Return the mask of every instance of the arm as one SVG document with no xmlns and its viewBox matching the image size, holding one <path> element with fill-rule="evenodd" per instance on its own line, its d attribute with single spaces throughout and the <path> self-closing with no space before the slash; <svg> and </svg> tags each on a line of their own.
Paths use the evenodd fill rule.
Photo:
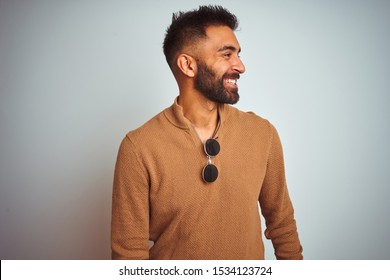
<svg viewBox="0 0 390 280">
<path fill-rule="evenodd" d="M 148 243 L 149 235 L 149 186 L 147 173 L 143 167 L 133 144 L 127 136 L 122 142 L 119 149 L 114 176 L 112 204 L 111 239 L 112 259 L 149 259 Z"/>
<path fill-rule="evenodd" d="M 272 241 L 275 251 L 276 259 L 303 259 L 302 253 L 302 249 L 298 235 L 297 230 L 293 207 L 288 193 L 285 176 L 283 155 L 281 143 L 279 137 L 275 128 L 271 125 L 271 140 L 267 164 L 267 169 L 265 177 L 259 199 L 260 205 L 266 224 L 265 236 Z"/>
</svg>

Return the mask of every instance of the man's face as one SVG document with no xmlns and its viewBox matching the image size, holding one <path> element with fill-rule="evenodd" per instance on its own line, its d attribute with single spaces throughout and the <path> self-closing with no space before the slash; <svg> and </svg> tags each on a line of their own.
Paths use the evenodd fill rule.
<svg viewBox="0 0 390 280">
<path fill-rule="evenodd" d="M 195 77 L 195 88 L 211 100 L 220 103 L 234 104 L 238 102 L 239 98 L 238 89 L 236 82 L 239 77 L 239 73 L 225 73 L 222 77 L 218 77 L 215 70 L 210 69 L 203 61 L 198 61 L 197 67 L 198 69 L 197 75 Z"/>
<path fill-rule="evenodd" d="M 239 98 L 237 81 L 241 74 L 245 72 L 245 68 L 240 58 L 239 59 L 240 48 L 239 44 L 232 30 L 226 26 L 211 26 L 206 29 L 206 33 L 208 37 L 202 45 L 201 55 L 197 62 L 197 73 L 195 77 L 195 88 L 210 100 L 220 103 L 234 104 L 238 102 Z"/>
</svg>

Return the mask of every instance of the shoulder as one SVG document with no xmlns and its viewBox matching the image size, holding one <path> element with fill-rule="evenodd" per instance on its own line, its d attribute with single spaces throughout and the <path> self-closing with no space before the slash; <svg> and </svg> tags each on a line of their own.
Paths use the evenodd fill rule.
<svg viewBox="0 0 390 280">
<path fill-rule="evenodd" d="M 159 136 L 164 129 L 164 124 L 166 121 L 163 112 L 160 112 L 139 127 L 126 133 L 119 146 L 118 157 L 119 158 L 127 159 L 131 158 L 138 161 L 138 163 L 142 161 L 143 155 L 146 151 L 151 150 L 152 147 L 156 147 L 160 146 L 162 137 Z"/>
<path fill-rule="evenodd" d="M 137 145 L 143 142 L 147 142 L 149 138 L 151 140 L 158 138 L 160 133 L 165 129 L 167 125 L 167 121 L 164 115 L 164 110 L 153 117 L 139 127 L 135 129 L 130 131 L 127 133 L 125 138 L 136 145 Z"/>
<path fill-rule="evenodd" d="M 262 134 L 269 134 L 270 136 L 276 132 L 274 125 L 268 120 L 251 111 L 247 112 L 243 111 L 231 106 L 227 106 L 226 109 L 227 112 L 226 117 L 226 124 L 230 125 L 254 132 L 256 131 Z"/>
<path fill-rule="evenodd" d="M 231 144 L 237 146 L 238 142 L 243 148 L 243 154 L 248 153 L 248 149 L 250 150 L 252 155 L 257 156 L 266 160 L 271 150 L 278 149 L 278 134 L 273 124 L 268 120 L 260 116 L 253 112 L 245 112 L 230 106 L 227 109 L 226 118 L 221 131 L 222 137 L 230 139 L 233 143 Z"/>
</svg>

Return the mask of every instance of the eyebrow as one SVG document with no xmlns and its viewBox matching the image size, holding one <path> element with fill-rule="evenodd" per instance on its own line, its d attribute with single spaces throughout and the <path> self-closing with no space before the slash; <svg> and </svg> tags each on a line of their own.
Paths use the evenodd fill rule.
<svg viewBox="0 0 390 280">
<path fill-rule="evenodd" d="M 237 48 L 235 46 L 231 45 L 226 45 L 224 46 L 218 50 L 218 52 L 222 52 L 227 50 L 236 51 L 237 51 Z M 241 48 L 239 48 L 238 51 L 239 54 L 241 52 Z"/>
</svg>

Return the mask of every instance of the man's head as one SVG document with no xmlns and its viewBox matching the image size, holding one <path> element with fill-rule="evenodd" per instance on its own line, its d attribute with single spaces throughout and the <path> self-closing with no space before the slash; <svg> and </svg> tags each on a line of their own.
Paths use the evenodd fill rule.
<svg viewBox="0 0 390 280">
<path fill-rule="evenodd" d="M 198 10 L 194 10 L 189 12 L 182 12 L 174 13 L 172 17 L 172 22 L 167 30 L 163 45 L 164 54 L 168 63 L 171 68 L 174 66 L 177 56 L 183 49 L 190 48 L 194 49 L 199 41 L 207 38 L 206 28 L 210 26 L 227 26 L 234 31 L 238 26 L 238 22 L 236 16 L 220 6 L 200 6 Z"/>
<path fill-rule="evenodd" d="M 239 100 L 237 84 L 236 84 L 239 74 L 243 73 L 245 69 L 239 57 L 240 47 L 236 38 L 234 32 L 238 26 L 237 18 L 227 10 L 219 6 L 201 6 L 198 10 L 194 10 L 186 13 L 180 12 L 173 15 L 172 23 L 167 30 L 163 46 L 164 52 L 166 59 L 176 78 L 178 79 L 177 75 L 184 75 L 192 79 L 194 88 L 211 100 L 221 103 L 227 103 L 234 104 Z"/>
</svg>

